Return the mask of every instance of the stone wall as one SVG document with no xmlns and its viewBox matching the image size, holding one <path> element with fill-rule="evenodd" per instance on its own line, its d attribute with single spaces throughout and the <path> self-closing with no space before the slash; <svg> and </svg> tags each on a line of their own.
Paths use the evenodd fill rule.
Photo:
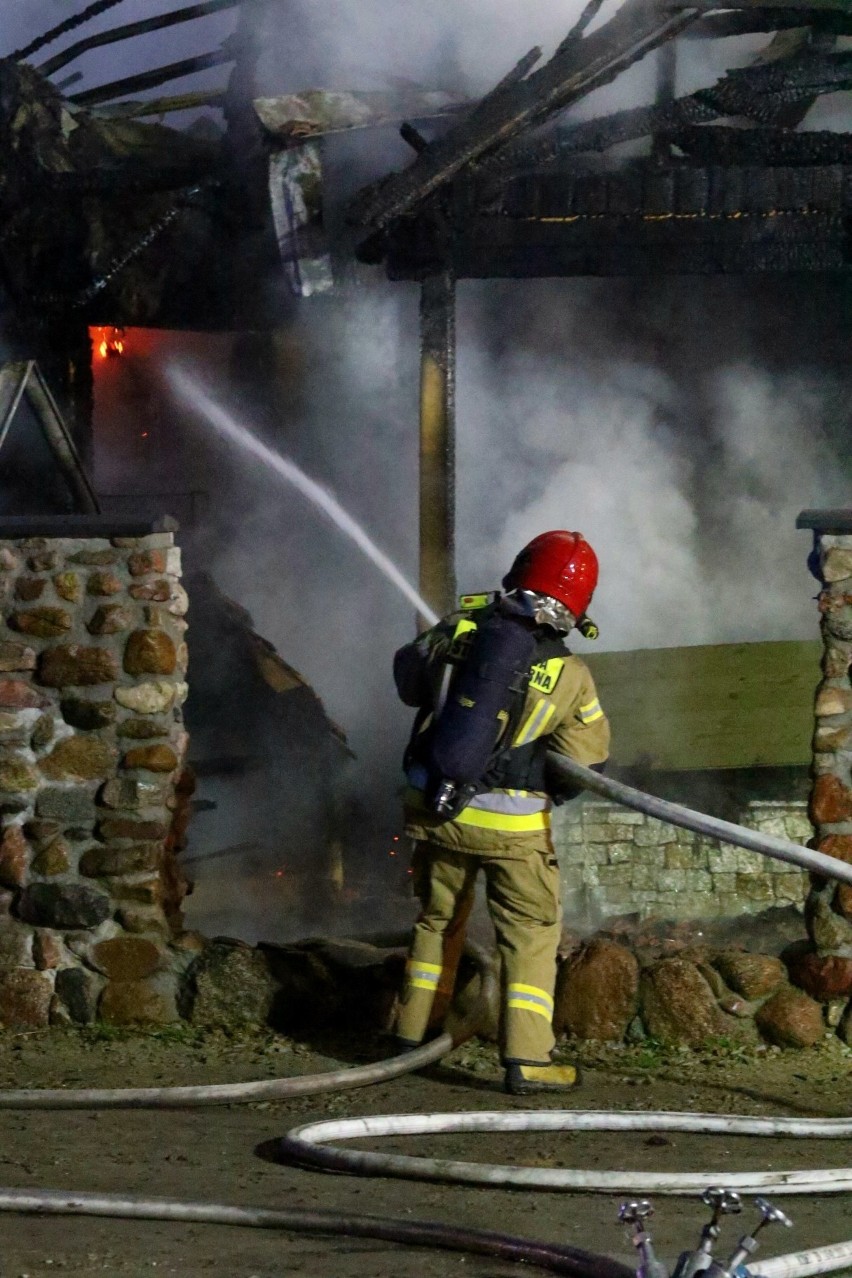
<svg viewBox="0 0 852 1278">
<path fill-rule="evenodd" d="M 697 834 L 588 795 L 554 810 L 553 837 L 561 869 L 566 920 L 597 922 L 612 916 L 638 912 L 643 917 L 694 919 L 754 914 L 773 906 L 804 905 L 808 875 L 787 864 Z M 805 844 L 814 835 L 804 802 L 753 801 L 740 813 L 739 822 L 747 827 Z"/>
<path fill-rule="evenodd" d="M 819 599 L 824 652 L 822 667 L 823 679 L 817 691 L 813 765 L 814 781 L 811 797 L 811 816 L 818 832 L 815 845 L 821 851 L 852 865 L 852 683 L 849 676 L 852 663 L 852 531 L 852 512 L 826 512 L 824 525 L 819 520 L 803 526 L 816 527 L 815 569 L 823 584 Z M 809 894 L 806 911 L 809 933 L 814 951 L 809 958 L 809 975 L 819 990 L 831 989 L 836 997 L 852 995 L 852 887 L 815 877 Z M 848 1016 L 852 1036 L 852 1002 Z"/>
<path fill-rule="evenodd" d="M 180 906 L 186 887 L 176 866 L 175 849 L 189 799 L 180 783 L 187 744 L 180 708 L 185 697 L 187 597 L 180 583 L 180 555 L 171 532 L 129 537 L 87 536 L 0 539 L 0 933 L 0 1024 L 8 1028 L 71 1022 L 168 1020 L 177 1017 L 178 979 L 183 966 Z"/>
</svg>

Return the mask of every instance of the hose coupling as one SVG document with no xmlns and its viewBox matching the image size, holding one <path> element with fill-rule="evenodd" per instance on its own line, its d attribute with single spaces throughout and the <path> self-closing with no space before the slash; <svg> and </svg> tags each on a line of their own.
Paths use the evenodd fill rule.
<svg viewBox="0 0 852 1278">
<path fill-rule="evenodd" d="M 618 1216 L 620 1222 L 633 1226 L 632 1242 L 641 1255 L 641 1263 L 637 1270 L 637 1278 L 668 1278 L 668 1271 L 664 1263 L 657 1258 L 654 1250 L 651 1236 L 645 1225 L 646 1220 L 655 1213 L 651 1201 L 644 1200 L 631 1200 L 621 1205 Z"/>
<path fill-rule="evenodd" d="M 755 1205 L 762 1216 L 752 1233 L 743 1236 L 728 1261 L 725 1269 L 720 1272 L 719 1278 L 736 1278 L 746 1260 L 759 1248 L 758 1236 L 768 1225 L 778 1223 L 788 1228 L 792 1227 L 793 1222 L 781 1209 L 776 1207 L 765 1198 L 759 1197 L 755 1200 Z"/>
<path fill-rule="evenodd" d="M 719 1224 L 723 1215 L 739 1213 L 742 1209 L 742 1202 L 739 1194 L 719 1187 L 709 1187 L 702 1195 L 702 1202 L 712 1210 L 711 1220 L 702 1228 L 699 1244 L 697 1250 L 683 1252 L 679 1258 L 674 1270 L 673 1278 L 690 1278 L 709 1269 L 713 1263 L 713 1247 L 719 1236 Z"/>
</svg>

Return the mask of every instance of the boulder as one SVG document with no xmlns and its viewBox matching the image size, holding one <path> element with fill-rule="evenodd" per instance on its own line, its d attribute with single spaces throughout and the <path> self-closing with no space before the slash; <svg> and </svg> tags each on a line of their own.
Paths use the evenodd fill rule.
<svg viewBox="0 0 852 1278">
<path fill-rule="evenodd" d="M 662 959 L 642 974 L 640 984 L 640 1008 L 643 1021 L 649 1034 L 662 1043 L 669 1045 L 700 1046 L 709 1039 L 726 1032 L 727 1025 L 710 986 L 693 963 L 678 958 Z"/>
<path fill-rule="evenodd" d="M 148 980 L 130 981 L 109 981 L 103 991 L 99 1006 L 99 1019 L 106 1023 L 118 1025 L 159 1025 L 172 1023 L 181 1019 L 177 1009 L 175 980 L 168 974 L 163 973 Z"/>
<path fill-rule="evenodd" d="M 44 1028 L 49 1024 L 50 1003 L 53 996 L 53 980 L 45 973 L 30 969 L 18 969 L 0 975 L 0 1023 L 6 1030 Z"/>
<path fill-rule="evenodd" d="M 605 939 L 594 939 L 561 965 L 557 976 L 553 1025 L 556 1033 L 566 1032 L 578 1038 L 606 1041 L 621 1041 L 638 1010 L 639 966 L 635 955 L 624 946 Z"/>
<path fill-rule="evenodd" d="M 756 1000 L 770 995 L 787 981 L 787 971 L 780 959 L 767 955 L 732 950 L 721 953 L 714 958 L 713 965 L 731 990 L 748 1000 Z"/>
<path fill-rule="evenodd" d="M 818 1001 L 826 1003 L 836 999 L 852 997 L 852 958 L 833 955 L 822 956 L 814 952 L 796 954 L 790 961 L 790 977 L 794 984 Z"/>
<path fill-rule="evenodd" d="M 763 1005 L 756 1015 L 755 1022 L 762 1036 L 772 1044 L 783 1047 L 804 1048 L 813 1046 L 823 1038 L 826 1028 L 821 1006 L 802 991 L 788 986 L 779 991 Z"/>
<path fill-rule="evenodd" d="M 109 897 L 94 888 L 72 883 L 34 883 L 25 888 L 19 901 L 18 912 L 21 919 L 37 926 L 59 929 L 95 928 L 111 915 L 112 909 Z"/>
<path fill-rule="evenodd" d="M 193 973 L 194 995 L 190 1020 L 195 1024 L 206 1027 L 232 1028 L 246 1025 L 261 1026 L 268 1023 L 278 987 L 263 953 L 241 943 L 219 938 L 211 943 L 200 957 Z"/>
<path fill-rule="evenodd" d="M 141 981 L 155 973 L 163 964 L 163 953 L 152 941 L 138 936 L 118 936 L 100 942 L 93 947 L 90 958 L 94 966 L 108 977 L 110 981 Z"/>
<path fill-rule="evenodd" d="M 78 967 L 62 968 L 56 973 L 55 984 L 56 994 L 66 1008 L 72 1022 L 85 1025 L 93 1023 L 96 1019 L 98 1002 L 104 983 L 103 978 L 83 968 Z"/>
</svg>

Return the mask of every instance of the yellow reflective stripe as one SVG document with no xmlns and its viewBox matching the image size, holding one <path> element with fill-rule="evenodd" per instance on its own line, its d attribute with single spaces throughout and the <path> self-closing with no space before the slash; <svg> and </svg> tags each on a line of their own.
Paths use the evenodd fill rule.
<svg viewBox="0 0 852 1278">
<path fill-rule="evenodd" d="M 550 828 L 550 815 L 548 810 L 527 814 L 505 814 L 467 807 L 454 819 L 454 823 L 490 830 L 509 832 L 521 832 L 546 830 Z"/>
<path fill-rule="evenodd" d="M 546 1002 L 552 1010 L 554 1005 L 552 997 L 543 989 L 520 983 L 510 983 L 508 987 L 508 992 L 510 995 L 519 994 L 525 994 L 533 996 Z"/>
<path fill-rule="evenodd" d="M 535 706 L 517 735 L 513 744 L 516 747 L 525 745 L 543 734 L 555 711 L 555 705 L 541 698 Z"/>
<path fill-rule="evenodd" d="M 441 965 L 432 964 L 424 961 L 408 960 L 407 965 L 407 983 L 409 987 L 424 989 L 434 992 L 438 985 L 442 969 Z"/>
<path fill-rule="evenodd" d="M 457 624 L 454 631 L 453 640 L 457 639 L 466 633 L 477 629 L 477 624 L 471 620 L 462 618 Z"/>
<path fill-rule="evenodd" d="M 584 724 L 594 722 L 603 716 L 603 711 L 598 700 L 596 699 L 591 702 L 583 706 L 579 706 L 579 716 Z"/>
<path fill-rule="evenodd" d="M 539 1000 L 529 995 L 514 995 L 509 997 L 507 1004 L 508 1010 L 522 1010 L 532 1012 L 542 1016 L 549 1021 L 552 1019 L 552 1008 L 549 1008 Z"/>
</svg>

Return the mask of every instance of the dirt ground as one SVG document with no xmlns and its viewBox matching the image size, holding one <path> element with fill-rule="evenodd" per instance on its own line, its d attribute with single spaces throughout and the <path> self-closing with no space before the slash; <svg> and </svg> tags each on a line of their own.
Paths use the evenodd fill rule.
<svg viewBox="0 0 852 1278">
<path fill-rule="evenodd" d="M 632 1249 L 616 1219 L 618 1197 L 463 1188 L 392 1180 L 364 1180 L 303 1170 L 274 1161 L 275 1137 L 311 1118 L 387 1112 L 548 1107 L 700 1110 L 743 1113 L 844 1116 L 852 1112 L 852 1056 L 835 1041 L 811 1052 L 750 1054 L 721 1045 L 698 1054 L 650 1047 L 583 1049 L 584 1085 L 563 1102 L 502 1096 L 494 1048 L 466 1045 L 427 1077 L 406 1077 L 384 1086 L 285 1103 L 180 1111 L 0 1112 L 0 1180 L 6 1187 L 129 1193 L 277 1208 L 317 1208 L 444 1221 L 576 1244 L 634 1263 Z M 443 1252 L 401 1248 L 378 1242 L 304 1236 L 240 1228 L 83 1218 L 44 1218 L 9 1214 L 0 1218 L 0 1278 L 69 1274 L 149 1274 L 268 1278 L 296 1274 L 349 1278 L 442 1278 L 446 1275 L 499 1278 L 537 1270 Z M 159 1085 L 246 1080 L 312 1072 L 377 1056 L 379 1044 L 322 1044 L 319 1051 L 270 1034 L 238 1038 L 173 1029 L 152 1035 L 92 1032 L 6 1035 L 0 1041 L 0 1087 Z M 472 1135 L 381 1142 L 381 1149 L 560 1167 L 707 1170 L 707 1184 L 718 1170 L 838 1167 L 852 1163 L 852 1142 L 586 1133 L 503 1137 Z M 784 1198 L 795 1229 L 776 1228 L 763 1254 L 774 1254 L 852 1238 L 852 1210 L 847 1196 Z M 695 1201 L 657 1198 L 653 1232 L 660 1254 L 671 1263 L 682 1248 L 693 1245 L 707 1212 Z M 757 1216 L 751 1208 L 725 1228 L 726 1244 Z"/>
</svg>

